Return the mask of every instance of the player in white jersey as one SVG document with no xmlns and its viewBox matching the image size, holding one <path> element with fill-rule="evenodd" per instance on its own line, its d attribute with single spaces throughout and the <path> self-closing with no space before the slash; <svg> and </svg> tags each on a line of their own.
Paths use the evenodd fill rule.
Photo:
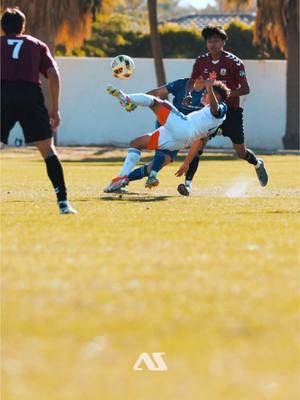
<svg viewBox="0 0 300 400">
<path fill-rule="evenodd" d="M 171 150 L 178 150 L 190 146 L 190 151 L 178 172 L 179 176 L 187 170 L 190 162 L 197 153 L 201 145 L 201 139 L 206 138 L 215 133 L 226 117 L 227 106 L 224 102 L 229 96 L 230 91 L 223 82 L 217 81 L 215 72 L 212 72 L 204 83 L 206 90 L 201 100 L 204 106 L 201 110 L 193 112 L 186 116 L 181 113 L 173 106 L 170 103 L 153 96 L 141 93 L 137 94 L 126 94 L 121 91 L 110 86 L 107 89 L 110 94 L 118 98 L 122 106 L 129 110 L 138 106 L 142 106 L 149 107 L 156 115 L 161 127 L 154 132 L 143 135 L 131 141 L 127 156 L 125 160 L 119 175 L 113 179 L 104 191 L 109 192 L 118 191 L 129 183 L 128 175 L 139 161 L 141 156 L 141 150 L 146 149 L 154 150 L 158 149 Z"/>
</svg>

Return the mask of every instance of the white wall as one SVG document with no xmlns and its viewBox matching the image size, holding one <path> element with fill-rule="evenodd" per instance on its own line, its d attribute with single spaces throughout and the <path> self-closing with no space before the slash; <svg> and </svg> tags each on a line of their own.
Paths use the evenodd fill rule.
<svg viewBox="0 0 300 400">
<path fill-rule="evenodd" d="M 136 67 L 134 75 L 128 80 L 119 80 L 111 76 L 110 59 L 106 58 L 71 58 L 59 57 L 57 61 L 60 69 L 62 80 L 62 89 L 61 106 L 62 122 L 59 129 L 58 140 L 59 145 L 77 145 L 108 144 L 127 145 L 130 139 L 154 129 L 154 116 L 150 110 L 139 108 L 132 113 L 128 113 L 120 107 L 116 100 L 105 92 L 105 88 L 109 82 L 127 92 L 144 92 L 156 87 L 153 59 L 135 59 Z M 250 95 L 241 98 L 241 103 L 245 110 L 244 119 L 246 142 L 251 148 L 270 149 L 282 148 L 281 139 L 284 133 L 286 109 L 285 89 L 286 73 L 286 61 L 245 61 L 246 70 L 251 89 Z M 165 66 L 168 81 L 189 76 L 192 70 L 193 60 L 165 59 Z M 209 146 L 231 148 L 231 140 L 222 137 L 212 139 Z M 20 133 L 20 129 L 15 129 L 11 137 L 11 143 Z"/>
</svg>

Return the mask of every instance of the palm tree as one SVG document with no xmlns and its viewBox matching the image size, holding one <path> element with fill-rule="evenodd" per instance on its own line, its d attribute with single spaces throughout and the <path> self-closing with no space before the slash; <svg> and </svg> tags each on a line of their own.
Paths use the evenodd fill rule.
<svg viewBox="0 0 300 400">
<path fill-rule="evenodd" d="M 157 0 L 147 0 L 148 8 L 148 12 L 150 27 L 150 38 L 151 42 L 152 54 L 154 59 L 157 81 L 158 86 L 164 85 L 166 82 L 166 78 L 163 63 L 163 58 L 161 44 L 159 36 L 158 28 L 157 11 Z"/>
<path fill-rule="evenodd" d="M 256 0 L 239 1 L 225 0 L 215 0 L 216 5 L 216 9 L 220 12 L 237 11 L 241 12 L 242 11 L 250 11 L 254 9 L 256 4 Z"/>
<path fill-rule="evenodd" d="M 27 17 L 27 32 L 39 38 L 47 44 L 53 53 L 56 43 L 64 44 L 69 49 L 81 44 L 84 39 L 90 35 L 93 18 L 93 14 L 96 10 L 96 7 L 101 7 L 107 3 L 113 3 L 108 0 L 30 0 L 2 0 L 1 8 L 13 7 L 17 4 L 20 9 L 24 12 Z"/>
<path fill-rule="evenodd" d="M 277 44 L 284 53 L 287 59 L 287 82 L 286 91 L 287 95 L 286 110 L 286 123 L 285 134 L 283 138 L 284 148 L 299 149 L 299 5 L 298 0 L 275 0 L 271 1 L 265 0 L 257 0 L 257 11 L 255 35 L 256 42 L 263 42 L 266 37 L 270 38 L 272 44 L 275 45 Z"/>
<path fill-rule="evenodd" d="M 257 10 L 255 28 L 254 32 L 255 42 L 262 44 L 267 40 L 270 40 L 273 46 L 278 46 L 284 53 L 287 59 L 287 82 L 286 91 L 287 95 L 286 112 L 286 123 L 285 134 L 283 138 L 283 143 L 285 148 L 294 149 L 299 149 L 299 5 L 298 0 L 257 0 Z M 235 4 L 239 6 L 252 0 L 226 0 L 227 4 Z"/>
</svg>

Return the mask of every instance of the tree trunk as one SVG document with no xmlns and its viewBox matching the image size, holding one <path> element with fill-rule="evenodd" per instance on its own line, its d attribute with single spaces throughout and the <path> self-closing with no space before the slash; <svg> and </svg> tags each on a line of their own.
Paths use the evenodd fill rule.
<svg viewBox="0 0 300 400">
<path fill-rule="evenodd" d="M 287 85 L 286 122 L 285 136 L 283 138 L 284 149 L 299 149 L 299 30 L 298 19 L 299 13 L 298 4 L 298 0 L 290 0 L 288 3 L 287 28 L 288 55 L 287 64 Z"/>
<path fill-rule="evenodd" d="M 161 44 L 158 30 L 157 11 L 157 0 L 148 0 L 148 14 L 150 26 L 150 34 L 152 53 L 154 59 L 155 67 L 157 82 L 158 86 L 166 85 L 166 78 L 163 63 L 163 58 Z"/>
</svg>

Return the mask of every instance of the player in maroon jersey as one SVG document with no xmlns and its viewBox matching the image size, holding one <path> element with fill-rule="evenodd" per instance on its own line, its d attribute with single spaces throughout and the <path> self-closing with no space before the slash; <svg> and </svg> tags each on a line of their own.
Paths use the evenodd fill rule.
<svg viewBox="0 0 300 400">
<path fill-rule="evenodd" d="M 206 42 L 208 53 L 199 56 L 194 64 L 191 79 L 191 85 L 198 78 L 207 79 L 210 72 L 215 71 L 217 74 L 217 79 L 223 81 L 232 92 L 226 102 L 228 106 L 227 116 L 225 121 L 221 126 L 223 136 L 229 137 L 239 158 L 244 159 L 251 164 L 254 165 L 259 181 L 262 186 L 266 186 L 268 181 L 268 177 L 263 160 L 257 159 L 253 151 L 245 147 L 243 124 L 243 110 L 240 106 L 240 96 L 247 95 L 250 91 L 243 62 L 233 54 L 223 50 L 227 37 L 226 32 L 220 27 L 207 26 L 202 30 L 202 35 Z M 186 177 L 185 184 L 179 184 L 178 189 L 179 193 L 183 195 L 188 196 L 190 192 L 191 184 L 193 177 L 198 167 L 199 160 L 206 142 L 204 140 L 203 147 L 187 168 Z M 189 102 L 190 98 L 186 97 L 186 102 Z"/>
<path fill-rule="evenodd" d="M 26 16 L 17 8 L 5 9 L 1 19 L 1 27 L 4 34 L 1 38 L 1 142 L 7 143 L 9 134 L 15 123 L 19 122 L 22 128 L 26 143 L 32 143 L 37 146 L 46 164 L 47 172 L 56 194 L 60 214 L 73 214 L 77 213 L 68 202 L 62 167 L 56 153 L 53 138 L 53 132 L 58 126 L 60 122 L 59 103 L 60 82 L 57 66 L 46 44 L 34 37 L 25 34 Z M 49 115 L 45 105 L 39 79 L 40 72 L 48 79 L 49 89 L 51 97 L 51 109 Z"/>
</svg>

